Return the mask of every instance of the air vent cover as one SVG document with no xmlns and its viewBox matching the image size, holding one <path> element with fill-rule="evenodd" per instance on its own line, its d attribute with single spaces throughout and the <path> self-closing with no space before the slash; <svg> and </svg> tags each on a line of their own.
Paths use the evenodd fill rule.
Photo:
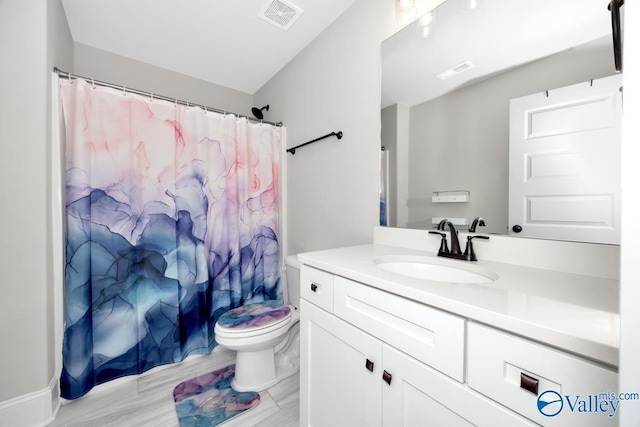
<svg viewBox="0 0 640 427">
<path fill-rule="evenodd" d="M 456 75 L 460 73 L 468 70 L 475 65 L 469 61 L 466 61 L 462 63 L 455 66 L 448 70 L 442 72 L 436 75 L 436 77 L 442 80 L 445 80 Z"/>
<path fill-rule="evenodd" d="M 258 16 L 268 22 L 285 31 L 288 30 L 303 12 L 300 8 L 284 0 L 269 0 L 263 7 L 259 13 Z"/>
</svg>

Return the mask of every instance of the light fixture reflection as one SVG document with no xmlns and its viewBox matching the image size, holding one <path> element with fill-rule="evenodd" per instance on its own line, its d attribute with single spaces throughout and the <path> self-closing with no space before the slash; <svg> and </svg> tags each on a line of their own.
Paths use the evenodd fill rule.
<svg viewBox="0 0 640 427">
<path fill-rule="evenodd" d="M 396 16 L 397 20 L 401 23 L 407 23 L 411 21 L 417 17 L 417 9 L 416 0 L 396 0 Z"/>
<path fill-rule="evenodd" d="M 431 33 L 434 24 L 435 18 L 433 11 L 425 14 L 419 19 L 418 19 L 416 24 L 419 35 L 424 38 L 428 38 Z"/>
<path fill-rule="evenodd" d="M 480 4 L 482 0 L 460 0 L 460 6 L 464 9 L 473 10 L 477 8 Z"/>
<path fill-rule="evenodd" d="M 396 19 L 402 24 L 410 23 L 430 10 L 434 8 L 434 0 L 395 0 L 396 4 Z M 436 0 L 436 2 L 441 2 L 445 0 Z"/>
</svg>

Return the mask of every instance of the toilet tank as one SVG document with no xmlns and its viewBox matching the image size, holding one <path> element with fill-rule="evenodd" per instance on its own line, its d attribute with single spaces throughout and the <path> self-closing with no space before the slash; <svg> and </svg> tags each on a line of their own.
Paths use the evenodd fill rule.
<svg viewBox="0 0 640 427">
<path fill-rule="evenodd" d="M 294 307 L 299 308 L 300 296 L 300 263 L 298 262 L 297 255 L 291 255 L 286 257 L 285 262 L 286 271 L 285 290 L 285 303 L 293 305 Z"/>
</svg>

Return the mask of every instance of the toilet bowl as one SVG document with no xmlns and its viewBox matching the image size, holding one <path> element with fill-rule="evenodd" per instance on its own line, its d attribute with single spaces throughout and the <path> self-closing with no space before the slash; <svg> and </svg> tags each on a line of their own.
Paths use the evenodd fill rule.
<svg viewBox="0 0 640 427">
<path fill-rule="evenodd" d="M 284 294 L 286 305 L 276 301 L 266 301 L 261 303 L 249 304 L 230 310 L 219 318 L 214 329 L 217 343 L 223 347 L 236 351 L 236 359 L 235 374 L 231 384 L 236 391 L 260 391 L 270 387 L 298 371 L 299 367 L 299 313 L 296 307 L 299 302 L 299 264 L 295 255 L 286 258 L 286 276 Z"/>
</svg>

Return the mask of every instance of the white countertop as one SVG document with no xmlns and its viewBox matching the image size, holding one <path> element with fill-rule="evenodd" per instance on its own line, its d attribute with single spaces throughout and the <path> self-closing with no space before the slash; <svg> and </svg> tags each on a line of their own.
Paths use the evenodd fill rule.
<svg viewBox="0 0 640 427">
<path fill-rule="evenodd" d="M 298 262 L 413 300 L 519 335 L 613 366 L 618 366 L 619 330 L 619 280 L 614 280 L 481 260 L 473 263 L 436 257 L 434 253 L 392 246 L 370 244 L 365 245 L 298 254 Z M 374 259 L 381 257 L 393 258 L 398 256 L 413 256 L 430 257 L 438 262 L 466 268 L 485 268 L 497 274 L 499 278 L 492 282 L 480 284 L 459 284 L 438 282 L 404 276 L 383 270 L 374 263 Z"/>
</svg>

